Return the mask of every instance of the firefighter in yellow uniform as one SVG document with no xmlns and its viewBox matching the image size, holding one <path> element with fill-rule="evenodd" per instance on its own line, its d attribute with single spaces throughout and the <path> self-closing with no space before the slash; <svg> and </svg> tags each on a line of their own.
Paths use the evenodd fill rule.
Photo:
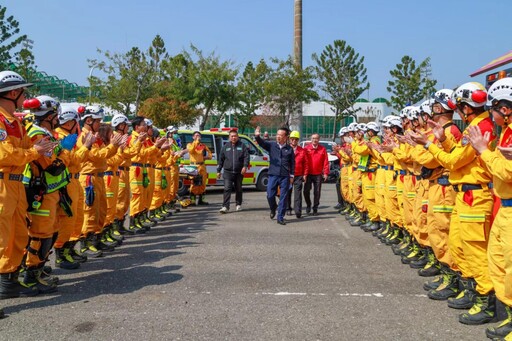
<svg viewBox="0 0 512 341">
<path fill-rule="evenodd" d="M 25 262 L 25 271 L 22 284 L 27 287 L 37 287 L 41 293 L 49 293 L 57 290 L 56 283 L 44 280 L 41 275 L 45 263 L 57 238 L 59 226 L 58 213 L 59 204 L 66 205 L 66 211 L 68 215 L 72 215 L 70 201 L 66 188 L 69 181 L 69 172 L 66 166 L 70 160 L 69 150 L 73 149 L 78 135 L 70 135 L 65 139 L 72 142 L 63 148 L 63 139 L 53 152 L 40 157 L 27 165 L 24 173 L 23 182 L 27 186 L 30 218 L 29 240 Z M 34 123 L 27 124 L 27 132 L 33 143 L 43 139 L 48 139 L 57 142 L 54 130 L 58 124 L 58 115 L 61 111 L 60 104 L 54 99 L 48 96 L 41 96 L 24 102 L 24 107 L 31 110 L 34 117 Z M 74 262 L 75 266 L 80 264 Z"/>
<path fill-rule="evenodd" d="M 354 152 L 360 155 L 360 159 L 358 167 L 362 173 L 362 187 L 363 201 L 367 211 L 367 218 L 361 226 L 363 229 L 367 229 L 380 221 L 379 212 L 376 205 L 375 198 L 375 189 L 376 173 L 378 165 L 377 161 L 371 154 L 371 149 L 364 140 L 361 144 L 356 145 Z M 375 122 L 369 122 L 365 127 L 365 131 L 368 136 L 369 140 L 368 142 L 379 145 L 381 144 L 380 138 L 377 134 L 379 129 Z"/>
<path fill-rule="evenodd" d="M 135 141 L 130 141 L 125 147 L 118 150 L 122 157 L 122 161 L 118 167 L 119 173 L 119 180 L 117 197 L 116 214 L 113 224 L 114 226 L 114 230 L 123 233 L 133 234 L 138 233 L 145 233 L 144 229 L 136 227 L 132 225 L 127 229 L 124 228 L 124 224 L 126 219 L 126 215 L 130 206 L 130 199 L 131 195 L 130 190 L 130 171 L 131 159 L 140 153 L 144 141 L 146 137 L 146 133 L 141 133 Z M 111 123 L 114 130 L 114 134 L 126 135 L 128 132 L 130 122 L 126 116 L 121 114 L 118 114 L 113 116 Z"/>
<path fill-rule="evenodd" d="M 166 168 L 170 153 L 169 149 L 170 147 L 170 143 L 165 136 L 165 141 L 155 159 L 154 169 L 155 173 L 154 184 L 149 210 L 150 217 L 159 221 L 163 221 L 170 215 L 163 212 L 163 206 L 165 197 L 165 193 L 168 187 L 168 182 L 166 174 Z M 153 131 L 155 135 L 160 136 L 159 130 L 153 126 Z"/>
<path fill-rule="evenodd" d="M 178 129 L 174 126 L 168 126 L 167 129 L 167 136 L 171 145 L 172 156 L 170 156 L 168 165 L 170 169 L 169 172 L 170 176 L 169 185 L 169 191 L 167 201 L 171 203 L 174 203 L 173 207 L 179 212 L 181 203 L 178 199 L 179 179 L 179 169 L 182 158 L 183 155 L 188 152 L 187 149 L 183 149 L 181 145 L 181 141 L 178 133 Z"/>
<path fill-rule="evenodd" d="M 106 169 L 106 160 L 116 154 L 119 146 L 124 143 L 122 135 L 115 135 L 107 146 L 98 136 L 94 144 L 90 147 L 88 155 L 81 164 L 81 172 L 79 177 L 79 181 L 85 196 L 84 204 L 84 221 L 82 226 L 81 247 L 81 252 L 86 254 L 89 257 L 100 257 L 103 251 L 112 251 L 113 247 L 102 240 L 102 231 L 107 209 L 105 186 L 103 177 Z M 88 106 L 82 116 L 84 124 L 81 135 L 78 139 L 77 144 L 79 148 L 83 146 L 82 137 L 90 133 L 98 135 L 99 130 L 103 116 L 103 109 L 97 106 Z"/>
<path fill-rule="evenodd" d="M 87 261 L 87 256 L 81 254 L 75 250 L 75 246 L 79 239 L 83 222 L 83 216 L 84 194 L 79 182 L 81 163 L 88 154 L 88 150 L 96 140 L 94 134 L 88 134 L 85 139 L 84 144 L 81 148 L 74 147 L 70 155 L 70 159 L 68 167 L 70 174 L 70 181 L 67 187 L 67 191 L 71 199 L 71 210 L 73 213 L 70 217 L 61 208 L 59 211 L 59 222 L 60 228 L 58 236 L 54 246 L 56 255 L 55 260 L 55 266 L 67 269 L 78 268 L 77 264 Z M 62 111 L 59 115 L 59 127 L 55 129 L 60 140 L 74 134 L 79 135 L 80 131 L 80 127 L 79 123 L 80 119 L 78 112 L 71 106 L 62 106 Z"/>
<path fill-rule="evenodd" d="M 431 153 L 427 152 L 419 144 L 419 149 L 425 151 L 417 155 L 416 161 L 422 165 L 422 176 L 429 181 L 428 194 L 427 228 L 428 238 L 432 251 L 427 255 L 428 261 L 424 268 L 419 270 L 419 276 L 433 276 L 439 273 L 454 272 L 458 274 L 459 270 L 449 251 L 449 229 L 451 217 L 455 201 L 455 192 L 449 181 L 449 171 L 440 165 Z M 435 93 L 432 103 L 428 100 L 421 105 L 423 121 L 433 120 L 444 129 L 446 137 L 455 145 L 460 139 L 462 134 L 456 125 L 452 123 L 453 110 L 448 105 L 448 101 L 453 93 L 451 89 L 441 89 Z M 442 283 L 442 276 L 439 276 L 425 283 L 423 288 L 429 291 L 429 299 L 444 300 L 454 296 L 454 291 L 448 288 L 433 291 Z M 432 142 L 443 148 L 431 129 L 426 136 Z"/>
<path fill-rule="evenodd" d="M 193 142 L 186 145 L 190 158 L 190 164 L 197 166 L 198 172 L 201 176 L 202 180 L 200 184 L 193 183 L 190 188 L 192 204 L 193 202 L 194 204 L 197 197 L 197 205 L 205 205 L 209 204 L 204 200 L 204 196 L 208 179 L 208 175 L 206 169 L 205 161 L 212 159 L 212 153 L 208 147 L 203 143 L 201 141 L 201 134 L 198 130 L 193 133 Z"/>
<path fill-rule="evenodd" d="M 502 131 L 497 150 L 493 152 L 488 147 L 488 138 L 475 126 L 470 127 L 468 137 L 469 141 L 493 176 L 494 192 L 500 199 L 501 205 L 495 218 L 490 232 L 488 250 L 489 273 L 498 299 L 504 304 L 507 318 L 494 327 L 487 328 L 486 333 L 487 337 L 493 339 L 503 338 L 512 333 L 512 231 L 510 224 L 512 217 L 512 156 L 511 152 L 512 142 L 512 78 L 508 77 L 495 82 L 488 90 L 488 101 L 495 123 L 502 127 Z"/>
<path fill-rule="evenodd" d="M 148 156 L 156 152 L 165 141 L 165 139 L 157 139 L 155 143 L 150 142 L 147 137 L 147 125 L 144 117 L 138 116 L 132 120 L 132 126 L 133 130 L 128 145 L 131 149 L 134 143 L 139 139 L 139 136 L 145 136 L 143 145 L 140 152 L 132 157 L 130 169 L 130 188 L 131 192 L 130 207 L 130 230 L 138 231 L 142 228 L 148 230 L 155 224 L 148 219 L 146 212 L 146 191 L 149 186 L 149 178 L 147 166 Z"/>
<path fill-rule="evenodd" d="M 144 207 L 145 212 L 149 213 L 148 218 L 154 225 L 161 220 L 153 216 L 155 215 L 151 212 L 152 196 L 154 195 L 155 183 L 155 178 L 156 174 L 155 169 L 157 160 L 161 155 L 160 149 L 156 148 L 152 148 L 150 153 L 149 151 L 147 154 L 146 162 L 145 166 L 147 170 L 149 182 L 148 187 L 144 190 L 145 194 Z M 159 130 L 153 127 L 153 121 L 147 118 L 145 120 L 149 137 L 146 142 L 149 146 L 152 146 L 160 136 L 159 135 Z"/>
<path fill-rule="evenodd" d="M 361 142 L 363 138 L 363 135 L 360 131 L 358 123 L 350 123 L 349 128 L 350 133 L 354 140 L 351 142 L 352 164 L 351 180 L 352 185 L 351 192 L 353 205 L 354 209 L 352 213 L 345 216 L 353 227 L 361 225 L 366 210 L 363 203 L 362 188 L 361 171 L 357 168 L 360 160 L 360 155 L 354 151 Z"/>
<path fill-rule="evenodd" d="M 14 115 L 15 110 L 21 107 L 25 97 L 25 88 L 33 85 L 27 82 L 17 73 L 10 71 L 0 71 L 0 196 L 0 299 L 16 298 L 22 295 L 35 295 L 39 293 L 38 287 L 24 288 L 18 281 L 18 273 L 28 239 L 26 215 L 27 209 L 27 201 L 24 186 L 21 181 L 26 164 L 53 150 L 56 144 L 48 140 L 43 140 L 33 145 L 22 124 Z M 4 314 L 0 308 L 0 315 Z"/>
<path fill-rule="evenodd" d="M 115 246 L 122 245 L 123 237 L 117 229 L 117 225 L 114 226 L 114 222 L 116 217 L 119 186 L 120 174 L 119 166 L 124 160 L 122 153 L 126 147 L 125 143 L 118 148 L 117 153 L 106 160 L 106 169 L 103 176 L 104 181 L 107 207 L 105 219 L 103 225 L 103 241 L 107 244 Z M 103 124 L 100 126 L 99 135 L 106 145 L 108 144 L 114 134 L 119 134 L 119 132 L 113 132 L 112 121 L 111 124 Z M 123 137 L 128 135 L 122 134 Z"/>
<path fill-rule="evenodd" d="M 340 135 L 342 142 L 337 151 L 340 162 L 340 190 L 342 195 L 343 201 L 342 206 L 340 209 L 340 213 L 344 214 L 349 211 L 350 203 L 350 199 L 348 177 L 348 168 L 352 167 L 351 162 L 351 157 L 347 154 L 347 150 L 350 144 L 348 144 L 346 139 L 348 132 L 348 127 L 343 127 L 340 131 Z"/>
<path fill-rule="evenodd" d="M 449 239 L 450 250 L 451 254 L 459 268 L 464 279 L 460 285 L 465 288 L 457 297 L 448 299 L 450 307 L 459 308 L 466 308 L 472 304 L 471 309 L 466 313 L 459 315 L 459 322 L 466 324 L 482 324 L 493 320 L 495 313 L 495 296 L 487 262 L 487 248 L 493 204 L 493 196 L 489 188 L 491 180 L 491 175 L 478 159 L 475 150 L 469 145 L 468 134 L 469 127 L 476 126 L 484 133 L 488 133 L 494 141 L 493 124 L 488 112 L 483 109 L 487 95 L 484 87 L 480 83 L 472 82 L 463 84 L 454 92 L 451 102 L 465 122 L 469 122 L 469 126 L 464 132 L 461 141 L 455 148 L 451 148 L 452 142 L 447 139 L 442 128 L 434 129 L 434 133 L 443 145 L 443 150 L 423 136 L 415 141 L 422 144 L 436 159 L 442 166 L 450 170 L 449 180 L 457 192 L 455 206 L 451 219 Z M 451 272 L 443 275 L 443 283 L 437 289 L 448 286 L 457 292 L 458 286 L 458 277 L 456 273 Z"/>
</svg>

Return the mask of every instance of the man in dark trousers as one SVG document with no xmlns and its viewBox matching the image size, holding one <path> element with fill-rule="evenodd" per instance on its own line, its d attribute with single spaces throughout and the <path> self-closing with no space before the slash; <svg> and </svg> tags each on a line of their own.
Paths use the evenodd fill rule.
<svg viewBox="0 0 512 341">
<path fill-rule="evenodd" d="M 276 137 L 276 142 L 266 141 L 260 137 L 260 126 L 255 129 L 255 137 L 258 144 L 264 149 L 269 152 L 270 160 L 270 166 L 268 172 L 269 181 L 267 187 L 267 198 L 271 212 L 270 217 L 272 220 L 276 214 L 276 209 L 278 209 L 277 223 L 281 225 L 285 225 L 284 217 L 287 204 L 287 196 L 294 178 L 295 166 L 295 158 L 293 148 L 287 142 L 289 130 L 283 127 L 278 129 Z M 279 207 L 276 203 L 277 188 L 280 187 L 280 194 Z"/>
<path fill-rule="evenodd" d="M 319 134 L 313 134 L 311 137 L 311 143 L 306 146 L 305 148 L 310 160 L 309 173 L 307 180 L 304 186 L 304 196 L 306 204 L 306 214 L 311 214 L 311 208 L 313 208 L 313 215 L 317 215 L 320 198 L 321 188 L 322 181 L 326 181 L 329 173 L 329 163 L 326 148 L 319 144 Z M 312 185 L 313 187 L 314 196 L 313 203 L 313 207 L 311 201 L 310 194 Z"/>
<path fill-rule="evenodd" d="M 297 218 L 302 218 L 302 200 L 303 184 L 307 179 L 309 171 L 309 157 L 306 151 L 299 145 L 300 133 L 297 131 L 292 131 L 290 135 L 290 146 L 294 149 L 295 159 L 295 170 L 293 184 L 293 191 L 294 203 L 293 207 L 295 214 Z M 288 215 L 292 215 L 292 204 L 291 206 L 292 193 L 290 192 L 288 196 L 288 201 L 287 205 L 288 209 Z"/>
<path fill-rule="evenodd" d="M 222 213 L 227 213 L 230 208 L 230 199 L 233 188 L 235 189 L 236 197 L 236 211 L 242 211 L 242 180 L 249 164 L 249 155 L 247 146 L 240 140 L 236 129 L 229 130 L 229 142 L 224 145 L 220 153 L 217 170 L 217 179 L 220 179 L 221 175 L 221 171 L 224 167 L 223 177 L 224 181 L 224 198 L 223 205 L 219 212 Z"/>
</svg>

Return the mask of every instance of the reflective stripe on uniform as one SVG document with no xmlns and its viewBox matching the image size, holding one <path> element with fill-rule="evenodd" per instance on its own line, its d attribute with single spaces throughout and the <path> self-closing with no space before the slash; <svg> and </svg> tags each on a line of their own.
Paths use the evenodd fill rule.
<svg viewBox="0 0 512 341">
<path fill-rule="evenodd" d="M 485 214 L 481 214 L 459 213 L 459 218 L 461 222 L 485 222 Z"/>
<path fill-rule="evenodd" d="M 35 211 L 31 211 L 30 214 L 33 215 L 47 217 L 51 216 L 50 215 L 50 210 L 33 210 Z"/>
<path fill-rule="evenodd" d="M 454 206 L 436 205 L 434 205 L 433 208 L 433 212 L 436 213 L 452 213 Z"/>
</svg>

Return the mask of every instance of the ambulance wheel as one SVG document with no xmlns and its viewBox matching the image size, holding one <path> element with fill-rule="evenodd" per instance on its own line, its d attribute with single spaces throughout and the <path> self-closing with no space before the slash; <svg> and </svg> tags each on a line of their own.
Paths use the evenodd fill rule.
<svg viewBox="0 0 512 341">
<path fill-rule="evenodd" d="M 261 173 L 257 180 L 256 187 L 259 191 L 266 191 L 268 183 L 268 175 L 267 171 L 265 171 Z"/>
<path fill-rule="evenodd" d="M 178 192 L 177 192 L 180 197 L 182 196 L 186 196 L 189 192 L 189 187 L 184 185 L 183 180 L 181 179 L 179 179 L 178 190 Z"/>
</svg>

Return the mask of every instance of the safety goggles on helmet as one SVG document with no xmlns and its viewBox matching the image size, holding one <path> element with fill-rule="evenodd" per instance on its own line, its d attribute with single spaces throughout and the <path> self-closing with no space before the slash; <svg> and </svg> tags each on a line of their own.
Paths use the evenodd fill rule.
<svg viewBox="0 0 512 341">
<path fill-rule="evenodd" d="M 434 101 L 433 106 L 435 103 L 439 103 L 445 110 L 452 111 L 456 109 L 456 103 L 452 101 L 453 90 L 449 89 L 442 89 L 434 93 L 433 99 Z"/>
<path fill-rule="evenodd" d="M 487 93 L 483 85 L 477 82 L 469 82 L 462 85 L 455 90 L 452 95 L 452 101 L 459 107 L 463 105 L 463 104 L 467 104 L 473 107 L 482 107 L 486 104 L 487 100 Z"/>
</svg>

